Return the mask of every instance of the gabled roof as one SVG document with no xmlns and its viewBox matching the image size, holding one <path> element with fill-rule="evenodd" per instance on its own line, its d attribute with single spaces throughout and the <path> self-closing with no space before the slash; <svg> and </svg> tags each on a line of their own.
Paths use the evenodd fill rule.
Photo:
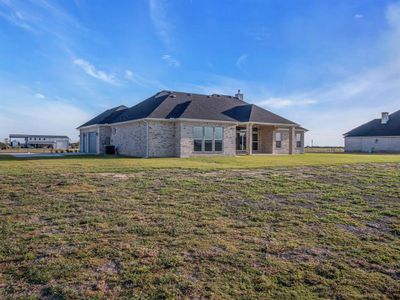
<svg viewBox="0 0 400 300">
<path fill-rule="evenodd" d="M 389 120 L 386 124 L 382 124 L 380 119 L 375 119 L 360 126 L 344 134 L 346 138 L 347 137 L 368 136 L 400 136 L 400 110 L 396 112 L 389 115 Z"/>
<path fill-rule="evenodd" d="M 106 124 L 113 123 L 113 120 L 120 115 L 123 111 L 127 109 L 127 107 L 123 105 L 118 106 L 105 111 L 92 119 L 78 127 L 83 127 L 92 125 L 101 124 Z"/>
<path fill-rule="evenodd" d="M 162 91 L 158 93 L 132 107 L 118 110 L 118 114 L 115 113 L 116 108 L 107 111 L 79 127 L 97 124 L 106 124 L 122 122 L 146 118 L 169 119 L 185 119 L 208 120 L 235 122 L 251 122 L 266 123 L 288 125 L 298 125 L 293 122 L 255 105 L 247 103 L 235 97 L 227 95 L 207 95 L 167 91 Z"/>
</svg>

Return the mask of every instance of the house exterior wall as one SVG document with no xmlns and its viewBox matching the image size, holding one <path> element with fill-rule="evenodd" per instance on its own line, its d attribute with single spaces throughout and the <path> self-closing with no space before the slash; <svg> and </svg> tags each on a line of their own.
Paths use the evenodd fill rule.
<svg viewBox="0 0 400 300">
<path fill-rule="evenodd" d="M 364 152 L 368 153 L 377 152 L 389 152 L 400 153 L 400 136 L 384 137 L 377 136 L 375 137 L 345 137 L 345 152 Z"/>
<path fill-rule="evenodd" d="M 257 150 L 253 150 L 253 154 L 258 154 L 263 153 L 270 154 L 272 153 L 273 139 L 273 130 L 274 130 L 273 126 L 260 126 L 258 127 L 259 137 L 259 149 Z"/>
<path fill-rule="evenodd" d="M 89 132 L 96 132 L 96 154 L 105 154 L 105 146 L 109 144 L 115 146 L 119 154 L 124 155 L 138 157 L 180 157 L 203 156 L 217 155 L 232 156 L 236 155 L 236 123 L 207 122 L 197 121 L 170 121 L 146 120 L 121 124 L 103 125 L 80 129 L 81 152 L 88 152 L 88 141 L 87 136 Z M 294 140 L 294 148 L 290 153 L 290 129 L 281 127 L 267 126 L 258 126 L 259 134 L 259 150 L 253 153 L 268 153 L 277 154 L 304 153 L 304 131 L 292 131 L 292 133 L 301 133 L 302 143 L 302 147 L 296 147 L 296 140 Z M 194 151 L 194 127 L 198 126 L 203 127 L 223 127 L 223 142 L 222 151 Z M 281 148 L 276 148 L 276 132 L 281 132 Z"/>
<path fill-rule="evenodd" d="M 273 149 L 272 153 L 275 154 L 289 154 L 289 129 L 277 128 L 274 130 L 273 139 L 273 143 L 272 147 Z M 276 147 L 276 133 L 279 132 L 281 133 L 281 147 L 279 148 Z"/>
<path fill-rule="evenodd" d="M 176 128 L 175 122 L 165 121 L 148 121 L 149 147 L 149 157 L 172 157 L 177 156 L 177 141 L 175 132 Z"/>
<path fill-rule="evenodd" d="M 143 121 L 134 122 L 123 124 L 116 124 L 111 126 L 111 145 L 113 145 L 117 148 L 118 154 L 137 157 L 146 157 L 147 153 L 147 124 Z"/>
<path fill-rule="evenodd" d="M 297 131 L 296 129 L 295 134 L 298 134 L 298 132 L 301 136 L 301 147 L 297 147 L 296 145 L 297 143 L 296 139 L 294 140 L 295 146 L 294 144 L 295 149 L 294 147 L 294 153 L 297 154 L 303 154 L 304 152 L 304 144 L 305 132 L 303 131 Z"/>
<path fill-rule="evenodd" d="M 100 154 L 104 154 L 105 152 L 105 146 L 109 145 L 111 140 L 111 127 L 107 126 L 100 126 L 98 132 L 98 141 L 97 139 L 98 145 L 98 153 Z"/>
<path fill-rule="evenodd" d="M 177 123 L 177 139 L 178 149 L 176 155 L 180 157 L 200 156 L 221 155 L 228 156 L 232 156 L 236 155 L 236 124 L 212 122 L 191 122 L 181 121 Z M 194 132 L 193 128 L 198 126 L 223 127 L 223 151 L 219 152 L 194 152 Z"/>
</svg>

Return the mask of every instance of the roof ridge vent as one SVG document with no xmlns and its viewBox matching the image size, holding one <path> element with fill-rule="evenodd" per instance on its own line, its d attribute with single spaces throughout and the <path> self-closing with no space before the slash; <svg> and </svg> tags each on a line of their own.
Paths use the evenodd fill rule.
<svg viewBox="0 0 400 300">
<path fill-rule="evenodd" d="M 174 94 L 170 94 L 169 97 L 174 98 L 178 97 Z"/>
</svg>

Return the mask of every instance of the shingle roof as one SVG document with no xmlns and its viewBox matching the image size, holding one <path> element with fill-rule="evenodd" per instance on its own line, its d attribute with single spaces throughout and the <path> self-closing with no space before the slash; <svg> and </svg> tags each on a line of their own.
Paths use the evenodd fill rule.
<svg viewBox="0 0 400 300">
<path fill-rule="evenodd" d="M 400 136 L 400 110 L 396 112 L 389 115 L 389 121 L 385 124 L 381 124 L 381 119 L 375 119 L 360 126 L 344 134 L 346 137 L 367 136 Z"/>
<path fill-rule="evenodd" d="M 123 105 L 118 106 L 105 111 L 92 119 L 78 127 L 81 127 L 99 124 L 106 124 L 113 123 L 113 120 L 118 116 L 125 110 L 127 109 L 127 107 Z"/>
<path fill-rule="evenodd" d="M 218 94 L 209 95 L 195 94 L 180 92 L 162 91 L 156 94 L 132 107 L 118 110 L 118 114 L 115 113 L 116 108 L 108 110 L 79 127 L 97 124 L 115 123 L 146 118 L 169 119 L 192 119 L 221 121 L 242 122 L 250 122 L 269 123 L 287 125 L 297 125 L 296 123 L 279 116 L 269 111 L 257 106 L 243 101 L 235 97 L 226 95 L 216 95 Z"/>
</svg>

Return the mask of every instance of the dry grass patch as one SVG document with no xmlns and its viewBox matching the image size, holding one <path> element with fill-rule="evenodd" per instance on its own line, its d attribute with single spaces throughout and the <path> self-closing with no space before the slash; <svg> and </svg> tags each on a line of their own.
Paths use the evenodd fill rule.
<svg viewBox="0 0 400 300">
<path fill-rule="evenodd" d="M 60 165 L 52 171 L 31 170 L 23 175 L 12 169 L 0 171 L 0 298 L 99 299 L 122 298 L 268 298 L 332 298 L 343 299 L 364 297 L 396 299 L 400 297 L 400 202 L 400 165 L 396 163 L 355 164 L 314 167 L 299 167 L 267 169 L 213 170 L 167 169 L 118 169 L 87 172 L 86 167 L 77 172 L 67 164 L 59 174 Z"/>
</svg>

